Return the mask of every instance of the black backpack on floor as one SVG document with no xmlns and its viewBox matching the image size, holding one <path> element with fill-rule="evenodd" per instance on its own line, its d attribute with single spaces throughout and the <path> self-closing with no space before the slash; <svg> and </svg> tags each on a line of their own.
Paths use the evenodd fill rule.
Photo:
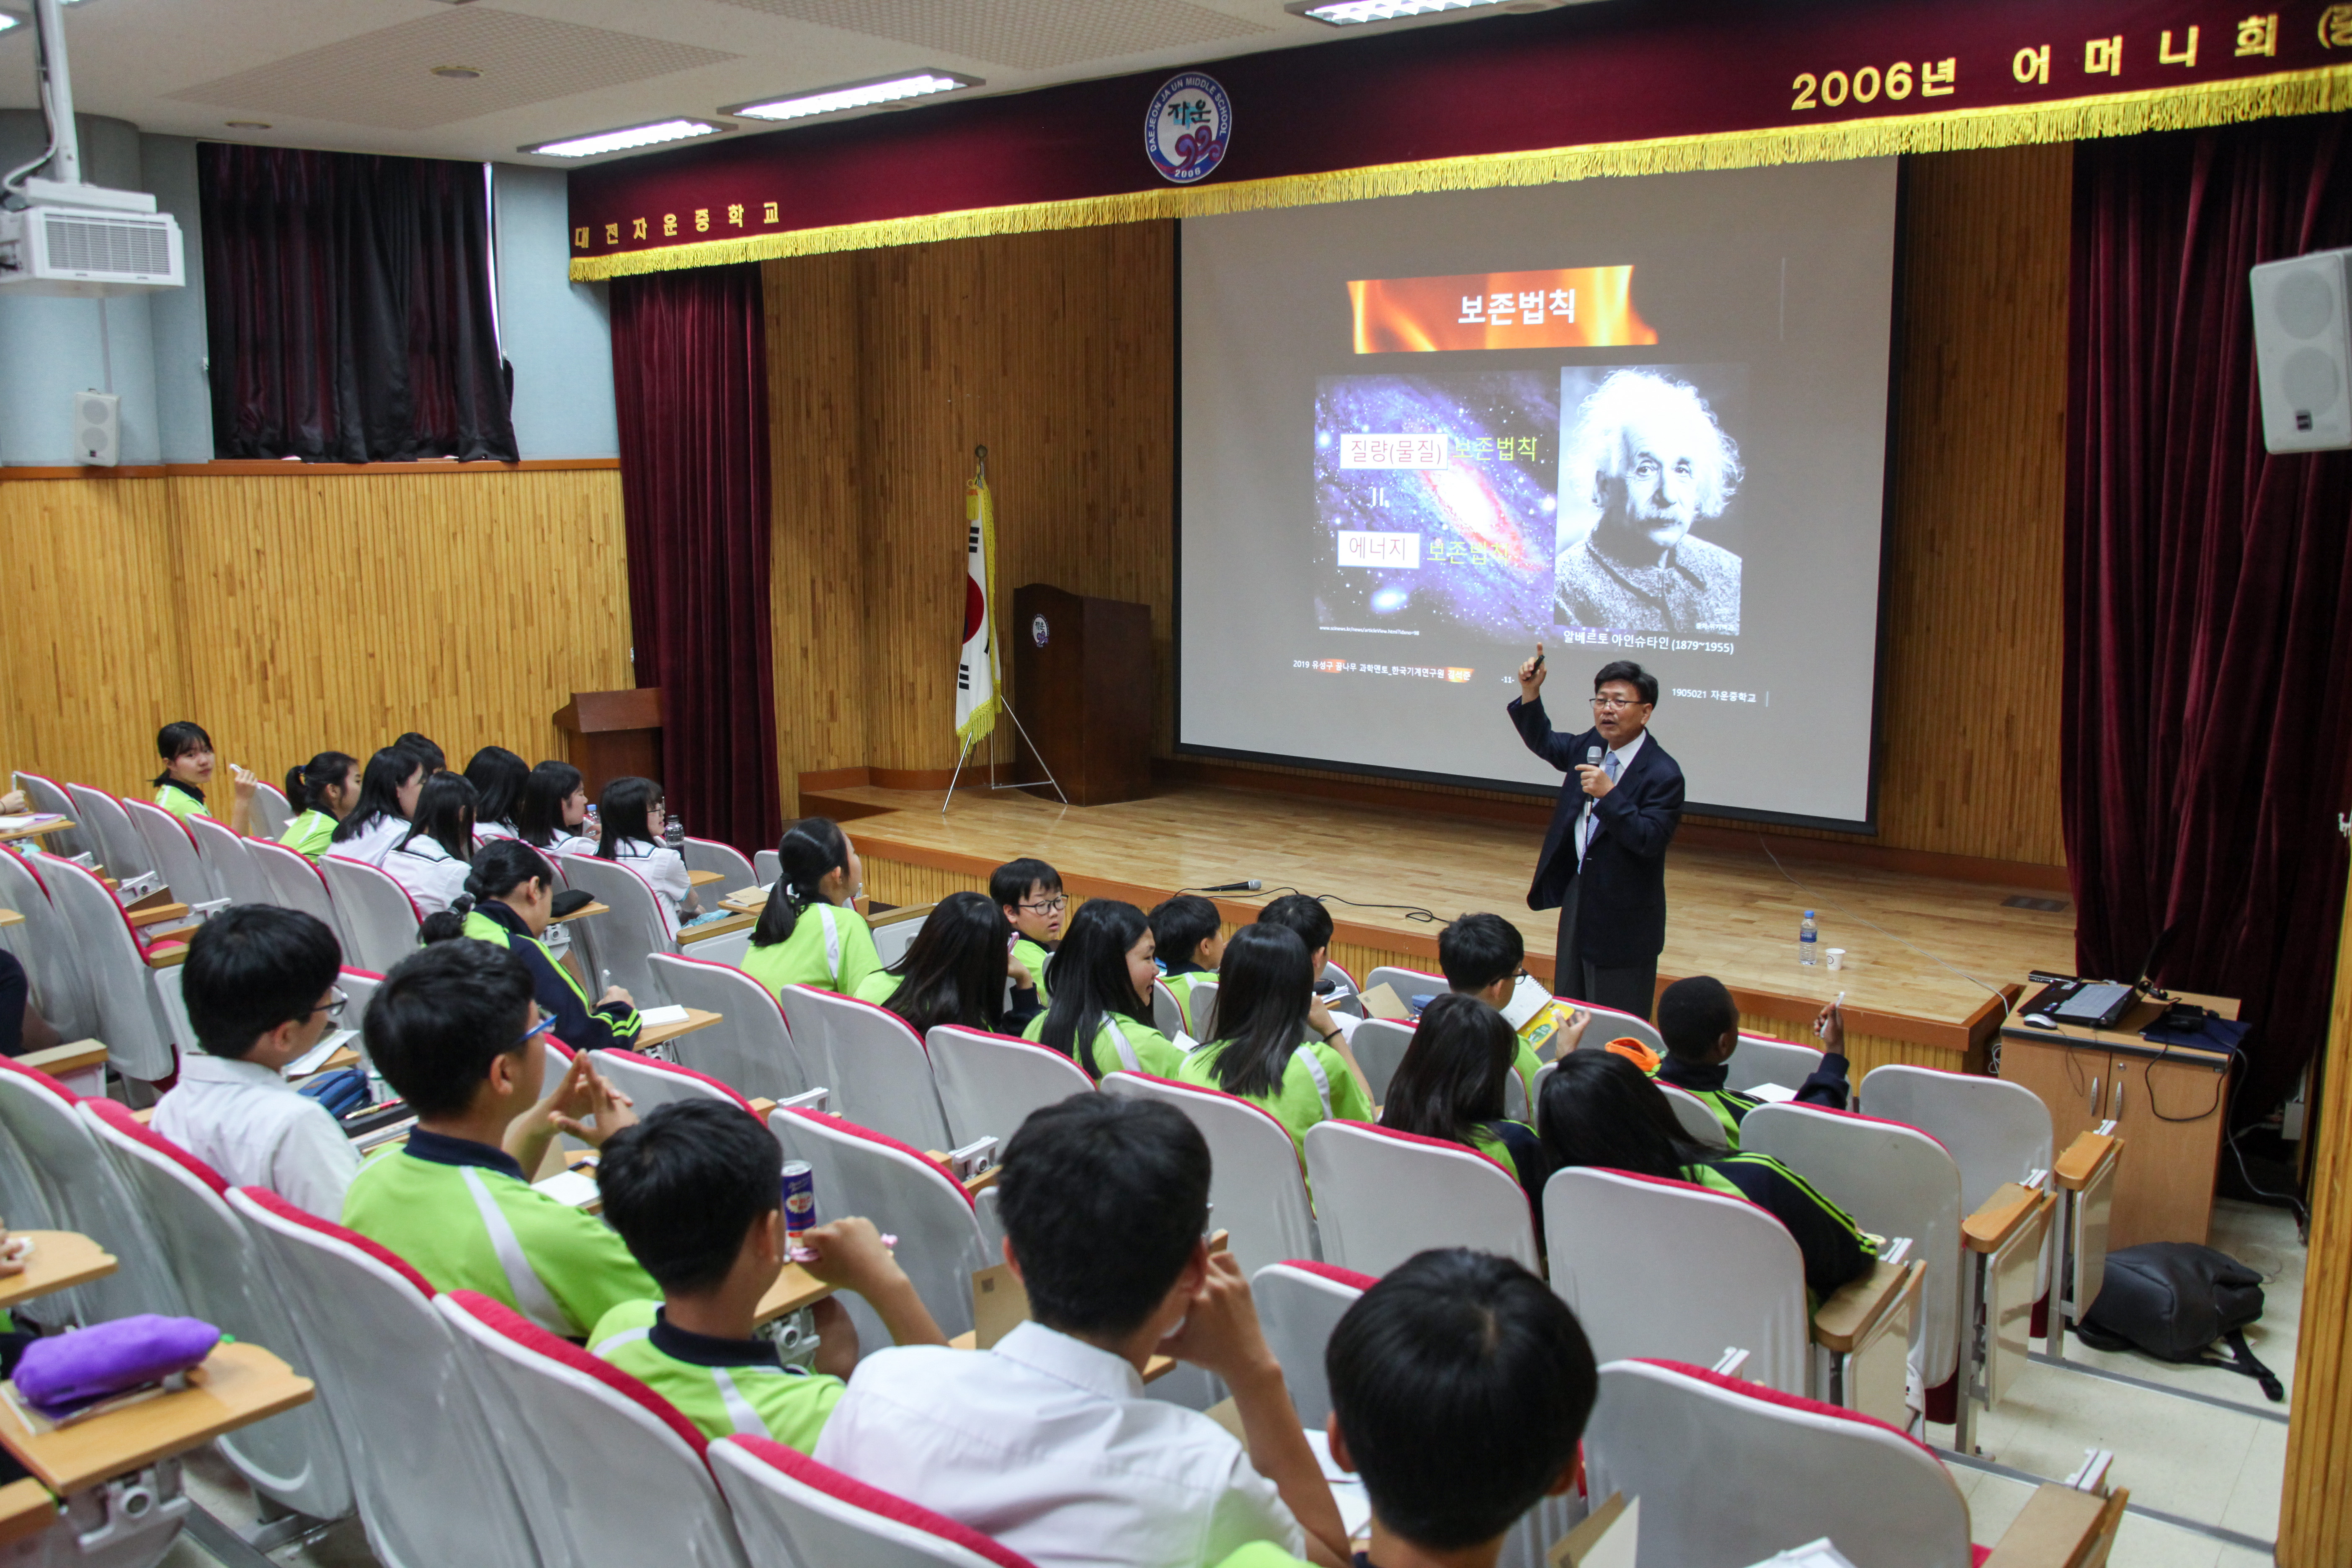
<svg viewBox="0 0 2352 1568">
<path fill-rule="evenodd" d="M 2074 1332 L 2086 1346 L 2105 1351 L 2137 1349 L 2165 1361 L 2224 1368 L 2256 1379 L 2269 1401 L 2281 1402 L 2285 1394 L 2277 1377 L 2250 1352 L 2242 1330 L 2260 1318 L 2263 1303 L 2260 1274 L 2221 1251 L 2195 1244 L 2167 1242 L 2135 1246 L 2108 1254 L 2101 1292 Z M 2231 1360 L 2209 1352 L 2217 1341 L 2227 1344 Z"/>
</svg>

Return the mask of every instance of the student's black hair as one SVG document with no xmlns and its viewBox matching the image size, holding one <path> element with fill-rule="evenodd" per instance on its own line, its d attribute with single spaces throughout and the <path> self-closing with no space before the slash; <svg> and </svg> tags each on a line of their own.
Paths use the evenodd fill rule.
<svg viewBox="0 0 2352 1568">
<path fill-rule="evenodd" d="M 1334 934 L 1334 923 L 1327 909 L 1319 900 L 1299 894 L 1287 894 L 1274 900 L 1262 910 L 1255 923 L 1285 926 L 1299 936 L 1310 956 L 1316 951 L 1328 949 Z"/>
<path fill-rule="evenodd" d="M 778 851 L 781 871 L 753 930 L 750 944 L 754 947 L 771 946 L 789 939 L 803 910 L 810 904 L 824 901 L 818 889 L 824 877 L 836 868 L 845 869 L 849 847 L 841 827 L 830 818 L 810 816 L 789 825 L 780 837 Z M 611 827 L 607 817 L 604 830 L 609 835 Z"/>
<path fill-rule="evenodd" d="M 1605 684 L 1614 681 L 1626 682 L 1635 688 L 1643 703 L 1654 706 L 1658 696 L 1658 681 L 1637 662 L 1627 660 L 1615 660 L 1602 666 L 1594 675 L 1593 690 L 1597 695 Z"/>
<path fill-rule="evenodd" d="M 1201 1242 L 1207 1221 L 1212 1157 L 1202 1134 L 1181 1112 L 1160 1101 L 1086 1092 L 1032 1112 L 1011 1139 L 1003 1155 L 999 1187 L 1003 1227 L 1020 1268 L 1035 1321 L 1069 1334 L 1120 1335 L 1141 1326 L 1168 1296 Z"/>
<path fill-rule="evenodd" d="M 234 905 L 201 924 L 191 938 L 182 973 L 182 995 L 199 1047 L 215 1057 L 244 1058 L 259 1037 L 282 1025 L 308 1018 L 340 973 L 342 954 L 331 930 L 310 914 L 268 904 Z"/>
<path fill-rule="evenodd" d="M 604 1142 L 596 1173 L 603 1216 L 617 1231 L 633 1257 L 666 1292 L 694 1294 L 713 1289 L 731 1272 L 751 1227 L 780 1206 L 782 1152 L 769 1129 L 737 1105 L 690 1099 L 660 1106 Z"/>
<path fill-rule="evenodd" d="M 1661 1178 L 1680 1178 L 1686 1167 L 1706 1154 L 1685 1135 L 1662 1089 L 1630 1059 L 1608 1050 L 1580 1050 L 1562 1054 L 1542 1089 L 1538 1118 L 1541 1141 L 1556 1169 L 1593 1166 Z"/>
<path fill-rule="evenodd" d="M 410 830 L 399 841 L 402 847 L 420 837 L 430 837 L 460 860 L 469 860 L 473 851 L 478 794 L 462 773 L 444 772 L 430 775 L 423 784 Z"/>
<path fill-rule="evenodd" d="M 563 804 L 582 787 L 585 780 L 578 768 L 565 762 L 542 761 L 534 766 L 521 787 L 510 823 L 523 840 L 538 848 L 551 848 L 557 837 L 572 831 L 563 820 Z"/>
<path fill-rule="evenodd" d="M 899 982 L 884 1005 L 921 1036 L 935 1026 L 953 1026 L 995 1032 L 1002 1023 L 1011 929 L 1001 910 L 981 892 L 967 890 L 951 893 L 933 907 L 905 952 L 885 970 Z"/>
<path fill-rule="evenodd" d="M 1119 1061 L 1103 1062 L 1097 1058 L 1096 1037 L 1106 1016 L 1114 1014 L 1149 1026 L 1153 1023 L 1150 1006 L 1138 997 L 1127 964 L 1127 954 L 1150 929 L 1143 913 L 1132 903 L 1096 897 L 1082 904 L 1072 917 L 1056 950 L 1048 960 L 1050 1003 L 1039 1033 L 1041 1043 L 1075 1060 L 1097 1080 L 1106 1070 L 1118 1070 Z"/>
<path fill-rule="evenodd" d="M 1717 978 L 1703 975 L 1687 977 L 1669 984 L 1660 995 L 1657 1009 L 1658 1030 L 1672 1056 L 1688 1062 L 1710 1061 L 1726 1032 L 1738 1029 L 1738 1007 L 1726 986 Z"/>
<path fill-rule="evenodd" d="M 1391 1130 L 1469 1144 L 1483 1123 L 1504 1118 L 1507 1083 L 1517 1060 L 1516 1036 L 1500 1012 L 1473 995 L 1451 993 L 1433 999 L 1426 1007 L 1388 1088 L 1379 1125 Z"/>
<path fill-rule="evenodd" d="M 194 722 L 183 721 L 166 724 L 159 731 L 156 742 L 158 754 L 166 766 L 152 782 L 160 787 L 172 780 L 168 765 L 179 757 L 191 752 L 215 749 L 207 731 Z"/>
<path fill-rule="evenodd" d="M 597 857 L 614 860 L 618 845 L 625 841 L 654 842 L 649 822 L 652 808 L 667 800 L 662 785 L 650 779 L 630 775 L 607 782 L 596 803 L 601 830 Z"/>
<path fill-rule="evenodd" d="M 398 792 L 410 777 L 425 765 L 415 753 L 393 746 L 378 750 L 369 760 L 362 773 L 360 797 L 351 811 L 341 819 L 332 836 L 332 842 L 342 842 L 356 837 L 383 817 L 403 821 L 409 819 L 399 805 Z"/>
<path fill-rule="evenodd" d="M 1173 971 L 1179 964 L 1192 964 L 1201 943 L 1216 936 L 1223 921 L 1213 901 L 1198 895 L 1178 895 L 1153 908 L 1148 917 L 1154 935 L 1157 955 Z"/>
<path fill-rule="evenodd" d="M 421 1117 L 455 1116 L 470 1106 L 495 1058 L 513 1052 L 526 1027 L 534 994 L 530 973 L 512 952 L 485 942 L 456 941 L 428 946 L 396 963 L 377 989 L 368 1007 L 362 1029 L 368 1056 L 396 1093 Z"/>
<path fill-rule="evenodd" d="M 1597 1364 L 1587 1337 L 1567 1304 L 1523 1265 L 1494 1254 L 1456 1248 L 1423 1251 L 1389 1272 L 1345 1312 L 1326 1343 L 1325 1369 L 1339 1428 L 1378 1520 L 1403 1541 L 1428 1551 L 1451 1552 L 1494 1541 L 1554 1487 L 1573 1459 L 1597 1395 Z"/>
<path fill-rule="evenodd" d="M 426 916 L 420 928 L 421 942 L 429 944 L 462 937 L 466 918 L 477 905 L 488 900 L 506 898 L 521 885 L 536 879 L 552 888 L 555 880 L 545 858 L 534 848 L 515 839 L 495 838 L 484 843 L 472 858 L 462 893 L 446 908 Z"/>
<path fill-rule="evenodd" d="M 530 766 L 519 754 L 500 747 L 489 746 L 478 751 L 468 763 L 463 774 L 478 792 L 478 815 L 480 821 L 511 826 L 522 788 L 530 773 Z"/>
<path fill-rule="evenodd" d="M 1236 930 L 1225 949 L 1206 1037 L 1222 1046 L 1211 1068 L 1222 1089 L 1244 1098 L 1277 1093 L 1295 1049 L 1309 1037 L 1308 1018 L 1313 994 L 1308 947 L 1292 927 L 1262 920 Z"/>
<path fill-rule="evenodd" d="M 393 748 L 408 752 L 425 766 L 428 776 L 446 770 L 446 753 L 439 745 L 419 732 L 410 731 L 400 735 L 393 743 Z"/>
<path fill-rule="evenodd" d="M 1033 858 L 1021 858 L 1001 864 L 991 873 L 989 896 L 1002 907 L 1016 907 L 1024 901 L 1034 887 L 1041 887 L 1048 892 L 1062 892 L 1064 885 L 1059 873 L 1047 862 Z"/>
<path fill-rule="evenodd" d="M 1451 990 L 1475 994 L 1499 980 L 1515 975 L 1525 960 L 1524 940 L 1515 926 L 1496 913 L 1465 913 L 1444 928 L 1439 936 L 1439 963 Z"/>
<path fill-rule="evenodd" d="M 310 761 L 289 769 L 285 778 L 285 793 L 290 805 L 297 814 L 311 810 L 326 811 L 325 791 L 342 784 L 359 763 L 353 756 L 330 750 L 314 755 Z"/>
</svg>

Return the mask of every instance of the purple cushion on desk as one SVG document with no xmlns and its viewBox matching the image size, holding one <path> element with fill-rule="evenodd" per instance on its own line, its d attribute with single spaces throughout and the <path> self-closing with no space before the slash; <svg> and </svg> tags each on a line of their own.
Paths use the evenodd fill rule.
<svg viewBox="0 0 2352 1568">
<path fill-rule="evenodd" d="M 126 1391 L 200 1364 L 222 1338 L 218 1329 L 195 1319 L 141 1314 L 39 1340 L 27 1346 L 17 1364 L 14 1382 L 20 1395 L 45 1415 L 57 1415 L 100 1398 Z"/>
</svg>

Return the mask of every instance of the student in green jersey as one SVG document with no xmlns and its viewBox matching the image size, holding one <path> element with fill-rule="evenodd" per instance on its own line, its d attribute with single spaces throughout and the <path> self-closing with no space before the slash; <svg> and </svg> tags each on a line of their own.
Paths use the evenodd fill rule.
<svg viewBox="0 0 2352 1568">
<path fill-rule="evenodd" d="M 1501 916 L 1483 912 L 1465 914 L 1442 930 L 1439 940 L 1440 964 L 1452 993 L 1473 996 L 1499 1010 L 1509 1002 L 1524 970 L 1525 948 L 1520 932 Z M 1578 1007 L 1563 1024 L 1547 1014 L 1529 1020 L 1530 1034 L 1517 1036 L 1514 1060 L 1531 1114 L 1534 1102 L 1535 1077 L 1543 1063 L 1536 1046 L 1544 1043 L 1554 1056 L 1575 1050 L 1591 1015 Z M 1541 1042 L 1530 1037 L 1538 1030 L 1545 1037 Z"/>
<path fill-rule="evenodd" d="M 1336 1026 L 1318 1040 L 1308 1025 L 1315 975 L 1305 942 L 1286 925 L 1261 921 L 1237 930 L 1226 946 L 1205 1044 L 1183 1058 L 1175 1076 L 1181 1080 L 1217 1089 L 1260 1104 L 1284 1123 L 1302 1152 L 1305 1131 L 1324 1119 L 1371 1121 L 1370 1100 L 1364 1087 L 1332 1046 L 1339 1035 Z"/>
<path fill-rule="evenodd" d="M 1578 1051 L 1561 1058 L 1542 1092 L 1538 1126 L 1555 1168 L 1594 1166 L 1659 1178 L 1678 1179 L 1756 1204 L 1785 1226 L 1802 1255 L 1807 1287 L 1818 1302 L 1864 1270 L 1874 1254 L 1874 1245 L 1845 1213 L 1780 1161 L 1755 1152 L 1716 1153 L 1690 1142 L 1662 1092 L 1633 1062 L 1608 1051 Z"/>
<path fill-rule="evenodd" d="M 996 867 L 990 879 L 990 896 L 1001 907 L 1016 937 L 1013 954 L 1036 980 L 1041 1005 L 1050 1005 L 1053 983 L 1047 961 L 1063 938 L 1069 902 L 1059 872 L 1043 860 L 1024 857 Z"/>
<path fill-rule="evenodd" d="M 970 890 L 952 893 L 932 908 L 908 947 L 897 963 L 873 972 L 855 989 L 856 997 L 891 1010 L 920 1036 L 936 1026 L 953 1026 L 992 1032 L 1018 1031 L 1039 1012 L 1034 982 L 1025 966 L 1010 957 L 1012 932 L 1000 909 L 985 894 Z"/>
<path fill-rule="evenodd" d="M 1738 1012 L 1736 1001 L 1721 981 L 1710 976 L 1691 976 L 1667 986 L 1658 998 L 1658 1029 L 1668 1049 L 1654 1076 L 1703 1101 L 1722 1125 L 1731 1150 L 1740 1148 L 1740 1127 L 1746 1114 L 1762 1101 L 1759 1098 L 1727 1089 L 1728 1063 L 1738 1044 Z M 1845 1110 L 1850 1095 L 1841 1012 L 1834 1001 L 1821 1011 L 1814 1026 L 1825 1047 L 1820 1067 L 1801 1084 L 1794 1101 L 1835 1110 Z"/>
<path fill-rule="evenodd" d="M 810 816 L 787 826 L 777 848 L 782 869 L 752 932 L 742 968 L 778 996 L 787 984 L 805 984 L 850 996 L 881 965 L 868 925 L 852 905 L 862 890 L 862 865 L 846 834 L 831 819 Z"/>
<path fill-rule="evenodd" d="M 289 770 L 285 779 L 285 795 L 297 814 L 278 842 L 315 860 L 329 848 L 336 826 L 355 805 L 360 796 L 360 765 L 354 756 L 329 750 Z"/>
<path fill-rule="evenodd" d="M 157 750 L 164 769 L 152 782 L 159 790 L 152 804 L 178 816 L 213 816 L 206 801 L 205 789 L 215 774 L 216 763 L 213 741 L 201 726 L 190 721 L 176 721 L 163 726 L 157 735 Z M 248 830 L 252 797 L 259 782 L 257 775 L 232 763 L 233 795 L 229 826 L 241 836 Z"/>
<path fill-rule="evenodd" d="M 758 1306 L 784 1265 L 786 1239 L 778 1175 L 782 1155 L 769 1129 L 738 1107 L 711 1100 L 668 1103 L 606 1142 L 597 1173 L 604 1216 L 660 1289 L 660 1298 L 625 1302 L 608 1310 L 588 1336 L 591 1352 L 638 1378 L 665 1397 L 709 1437 L 756 1435 L 809 1454 L 860 1357 L 856 1330 L 840 1302 L 828 1297 L 814 1309 L 820 1337 L 813 1372 L 780 1364 L 774 1342 L 757 1337 Z M 871 1221 L 845 1217 L 807 1232 L 806 1270 L 829 1285 L 855 1290 L 873 1307 L 898 1344 L 946 1345 L 943 1335 Z"/>
<path fill-rule="evenodd" d="M 533 1005 L 531 974 L 513 953 L 484 942 L 458 941 L 432 945 L 397 963 L 373 995 L 362 1028 L 371 1059 L 419 1119 L 404 1147 L 367 1163 L 353 1180 L 344 1203 L 342 1224 L 396 1252 L 443 1292 L 469 1288 L 505 1303 L 549 1331 L 577 1342 L 614 1306 L 658 1293 L 615 1233 L 596 1217 L 535 1189 L 529 1181 L 559 1132 L 599 1145 L 636 1118 L 581 1051 L 552 1084 L 542 1084 L 541 1038 L 551 1026 Z"/>
<path fill-rule="evenodd" d="M 1541 1234 L 1540 1194 L 1551 1168 L 1533 1127 L 1505 1118 L 1505 1086 L 1512 1071 L 1517 1041 L 1502 1014 L 1476 997 L 1450 993 L 1430 1002 L 1389 1085 L 1379 1125 L 1391 1130 L 1462 1143 L 1491 1157 L 1517 1178 L 1536 1209 L 1538 1234 Z"/>
<path fill-rule="evenodd" d="M 1045 1013 L 1032 1021 L 1024 1035 L 1076 1061 L 1094 1079 L 1120 1070 L 1176 1078 L 1184 1054 L 1153 1026 L 1150 988 L 1157 974 L 1152 933 L 1138 907 L 1117 900 L 1089 899 L 1072 919 L 1052 962 L 1059 985 Z"/>
<path fill-rule="evenodd" d="M 1196 1032 L 1205 1027 L 1207 1020 L 1197 1014 L 1193 1005 L 1194 987 L 1202 981 L 1214 979 L 1225 947 L 1221 916 L 1213 901 L 1197 895 L 1178 895 L 1153 908 L 1149 916 L 1155 941 L 1155 955 L 1163 968 L 1161 979 L 1180 1005 L 1187 1029 Z"/>
<path fill-rule="evenodd" d="M 552 1020 L 555 1038 L 577 1051 L 611 1047 L 635 1048 L 644 1025 L 627 990 L 609 985 L 593 1005 L 569 968 L 554 957 L 543 940 L 552 922 L 553 874 L 539 852 L 516 839 L 499 839 L 478 851 L 464 879 L 463 890 L 445 909 L 425 917 L 419 934 L 426 945 L 464 937 L 513 952 L 531 974 L 534 999 L 542 1016 Z"/>
</svg>

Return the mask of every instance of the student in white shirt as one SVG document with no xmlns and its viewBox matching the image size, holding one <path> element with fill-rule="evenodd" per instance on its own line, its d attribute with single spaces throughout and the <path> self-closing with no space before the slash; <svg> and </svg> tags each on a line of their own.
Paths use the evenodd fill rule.
<svg viewBox="0 0 2352 1568">
<path fill-rule="evenodd" d="M 602 835 L 595 852 L 598 857 L 631 867 L 653 888 L 673 936 L 681 921 L 701 912 L 682 855 L 662 842 L 666 824 L 665 795 L 660 784 L 644 777 L 627 776 L 607 783 L 597 803 Z"/>
<path fill-rule="evenodd" d="M 817 1441 L 817 1461 L 966 1524 L 1044 1568 L 1183 1568 L 1215 1563 L 1248 1542 L 1263 1540 L 1334 1568 L 1349 1560 L 1340 1517 L 1257 1323 L 1245 1279 L 1231 1256 L 1206 1251 L 1211 1159 L 1203 1138 L 1181 1113 L 1158 1101 L 1083 1094 L 1033 1112 L 1007 1146 L 1000 1184 L 1005 1259 L 1026 1288 L 1034 1317 L 985 1352 L 905 1345 L 866 1357 Z M 1145 1396 L 1139 1373 L 1155 1350 L 1202 1367 L 1231 1387 L 1248 1446 L 1202 1414 Z"/>
<path fill-rule="evenodd" d="M 543 761 L 532 768 L 520 791 L 513 819 L 517 837 L 553 859 L 564 854 L 593 855 L 597 848 L 596 837 L 582 833 L 589 807 L 581 770 L 561 761 Z"/>
<path fill-rule="evenodd" d="M 152 1128 L 205 1162 L 233 1185 L 261 1185 L 321 1218 L 340 1219 L 345 1192 L 362 1163 L 341 1126 L 327 1110 L 284 1081 L 282 1068 L 315 1046 L 343 1011 L 344 996 L 336 987 L 341 951 L 329 928 L 308 913 L 269 905 L 235 905 L 199 926 L 191 941 L 182 976 L 184 999 L 201 1049 L 182 1055 L 177 1084 L 157 1104 Z"/>
<path fill-rule="evenodd" d="M 376 751 L 362 772 L 359 799 L 336 825 L 327 853 L 380 867 L 383 858 L 405 837 L 427 770 L 414 754 L 395 746 Z"/>
<path fill-rule="evenodd" d="M 381 867 L 407 890 L 422 918 L 447 909 L 464 889 L 474 848 L 478 794 L 463 774 L 444 772 L 427 778 L 419 793 L 412 824 L 397 847 L 383 857 Z"/>
<path fill-rule="evenodd" d="M 519 837 L 514 818 L 530 768 L 519 754 L 501 747 L 490 746 L 477 751 L 463 773 L 478 793 L 476 836 L 481 839 Z"/>
</svg>

